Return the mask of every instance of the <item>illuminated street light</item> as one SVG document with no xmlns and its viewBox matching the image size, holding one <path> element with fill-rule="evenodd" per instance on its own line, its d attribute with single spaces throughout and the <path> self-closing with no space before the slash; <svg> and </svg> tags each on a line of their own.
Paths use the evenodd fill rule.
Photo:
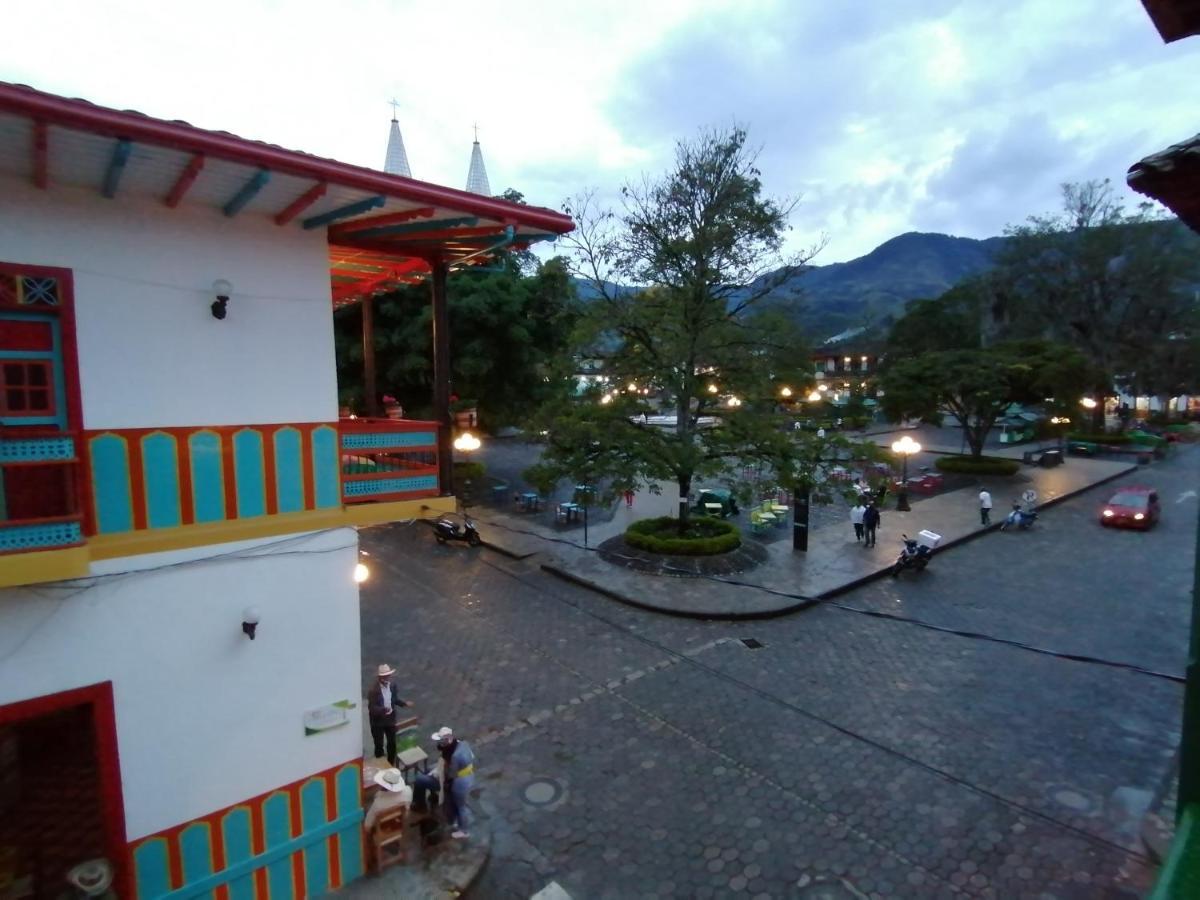
<svg viewBox="0 0 1200 900">
<path fill-rule="evenodd" d="M 894 452 L 901 455 L 903 462 L 901 484 L 897 501 L 897 511 L 910 511 L 907 495 L 907 462 L 910 455 L 920 452 L 922 446 L 907 435 L 892 443 L 891 448 Z"/>
<path fill-rule="evenodd" d="M 733 396 L 727 399 L 727 406 L 731 408 L 736 408 L 742 406 L 742 402 L 737 396 Z"/>
<path fill-rule="evenodd" d="M 822 398 L 822 394 L 817 390 L 813 390 L 807 397 L 808 402 L 819 402 Z"/>
<path fill-rule="evenodd" d="M 468 431 L 464 431 L 453 443 L 454 448 L 468 454 L 477 450 L 481 447 L 481 441 Z"/>
<path fill-rule="evenodd" d="M 611 403 L 613 398 L 611 394 L 607 393 L 600 398 L 600 402 L 603 406 Z"/>
<path fill-rule="evenodd" d="M 822 392 L 826 392 L 828 390 L 828 386 L 823 383 L 818 385 L 818 390 Z"/>
<path fill-rule="evenodd" d="M 780 395 L 784 398 L 791 398 L 793 393 L 789 386 L 783 386 L 780 391 Z"/>
<path fill-rule="evenodd" d="M 709 394 L 714 394 L 718 393 L 718 388 L 716 384 L 710 384 L 706 387 Z"/>
<path fill-rule="evenodd" d="M 1098 404 L 1095 399 L 1089 397 L 1085 397 L 1080 400 L 1080 405 L 1089 410 L 1095 409 Z"/>
</svg>

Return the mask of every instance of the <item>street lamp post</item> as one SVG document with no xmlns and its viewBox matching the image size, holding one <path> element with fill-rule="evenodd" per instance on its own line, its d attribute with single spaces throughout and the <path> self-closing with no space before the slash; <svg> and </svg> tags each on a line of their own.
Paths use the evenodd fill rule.
<svg viewBox="0 0 1200 900">
<path fill-rule="evenodd" d="M 465 456 L 469 462 L 470 455 L 479 449 L 482 442 L 469 431 L 465 431 L 454 440 L 453 447 Z M 464 479 L 464 485 L 462 501 L 464 519 L 467 518 L 467 512 L 471 487 L 471 480 L 469 476 Z"/>
<path fill-rule="evenodd" d="M 1063 444 L 1064 434 L 1066 430 L 1066 426 L 1070 424 L 1070 417 L 1064 417 L 1054 416 L 1049 420 L 1052 425 L 1061 426 L 1057 429 L 1058 433 L 1058 450 L 1060 454 L 1063 452 Z"/>
<path fill-rule="evenodd" d="M 907 435 L 891 444 L 891 449 L 902 457 L 902 478 L 897 500 L 896 511 L 910 511 L 910 506 L 908 500 L 907 473 L 907 459 L 913 454 L 920 452 L 922 446 Z"/>
</svg>

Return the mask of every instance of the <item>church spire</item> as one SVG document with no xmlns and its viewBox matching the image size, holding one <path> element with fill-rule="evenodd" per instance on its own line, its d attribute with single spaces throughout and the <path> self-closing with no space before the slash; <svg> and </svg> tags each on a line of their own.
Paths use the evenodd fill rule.
<svg viewBox="0 0 1200 900">
<path fill-rule="evenodd" d="M 396 114 L 398 105 L 397 101 L 393 99 L 391 103 L 393 107 L 393 111 L 384 167 L 386 173 L 408 177 L 412 177 Z"/>
<path fill-rule="evenodd" d="M 473 144 L 469 170 L 466 187 L 467 191 L 488 196 L 492 195 L 478 139 L 478 129 L 477 124 L 474 129 L 475 133 L 475 139 Z"/>
</svg>

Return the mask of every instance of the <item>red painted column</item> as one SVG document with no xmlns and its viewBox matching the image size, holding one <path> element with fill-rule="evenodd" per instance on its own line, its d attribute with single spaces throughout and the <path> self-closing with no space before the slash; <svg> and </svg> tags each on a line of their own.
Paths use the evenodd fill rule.
<svg viewBox="0 0 1200 900">
<path fill-rule="evenodd" d="M 431 286 L 432 292 L 433 361 L 434 379 L 433 413 L 439 427 L 437 439 L 438 453 L 439 489 L 443 496 L 451 494 L 453 489 L 452 470 L 451 425 L 449 406 L 450 388 L 450 340 L 447 298 L 447 286 L 448 264 L 441 260 L 433 260 Z"/>
</svg>

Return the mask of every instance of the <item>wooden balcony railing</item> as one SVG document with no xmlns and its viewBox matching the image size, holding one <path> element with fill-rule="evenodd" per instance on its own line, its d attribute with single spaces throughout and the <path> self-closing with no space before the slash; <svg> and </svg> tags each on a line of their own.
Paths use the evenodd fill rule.
<svg viewBox="0 0 1200 900">
<path fill-rule="evenodd" d="M 436 422 L 374 418 L 347 418 L 339 420 L 342 494 L 345 504 L 439 496 L 437 439 L 439 426 Z"/>
<path fill-rule="evenodd" d="M 11 429 L 0 438 L 0 554 L 65 548 L 83 543 L 82 517 L 78 491 L 79 461 L 76 435 L 68 433 L 21 433 Z"/>
</svg>

